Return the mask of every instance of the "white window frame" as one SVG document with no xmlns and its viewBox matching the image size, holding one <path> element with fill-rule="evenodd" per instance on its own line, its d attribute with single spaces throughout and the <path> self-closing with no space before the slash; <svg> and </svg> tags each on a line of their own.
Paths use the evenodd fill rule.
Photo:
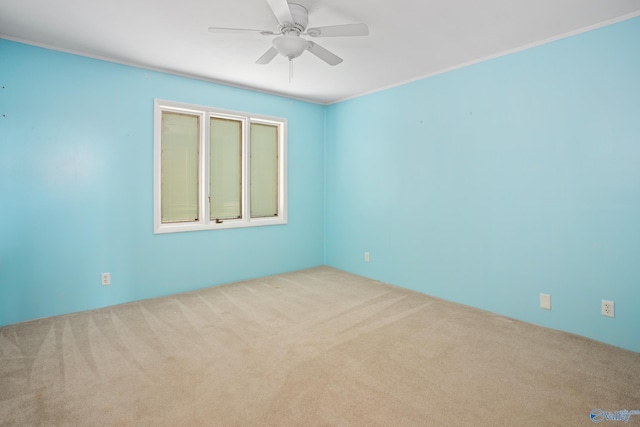
<svg viewBox="0 0 640 427">
<path fill-rule="evenodd" d="M 287 224 L 287 119 L 215 108 L 164 100 L 154 99 L 154 234 L 220 229 Z M 200 116 L 199 165 L 199 187 L 198 191 L 199 205 L 198 220 L 190 222 L 162 223 L 161 210 L 161 129 L 163 112 L 172 112 Z M 219 222 L 210 220 L 209 187 L 209 148 L 210 116 L 243 121 L 242 148 L 242 214 L 240 219 L 230 219 Z M 250 218 L 250 198 L 250 127 L 251 123 L 267 124 L 278 127 L 278 215 L 273 217 Z"/>
</svg>

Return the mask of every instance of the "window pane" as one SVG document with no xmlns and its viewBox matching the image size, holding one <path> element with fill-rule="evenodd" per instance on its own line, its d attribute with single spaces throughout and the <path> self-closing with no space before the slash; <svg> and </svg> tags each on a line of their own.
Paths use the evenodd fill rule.
<svg viewBox="0 0 640 427">
<path fill-rule="evenodd" d="M 251 168 L 251 217 L 270 217 L 278 215 L 278 126 L 253 123 L 251 125 L 251 156 L 250 160 Z"/>
<path fill-rule="evenodd" d="M 190 115 L 167 112 L 162 112 L 161 152 L 161 223 L 185 222 L 198 220 L 198 167 L 199 145 L 199 117 Z"/>
<path fill-rule="evenodd" d="M 217 118 L 210 118 L 210 219 L 233 219 L 241 217 L 242 203 L 242 121 Z"/>
</svg>

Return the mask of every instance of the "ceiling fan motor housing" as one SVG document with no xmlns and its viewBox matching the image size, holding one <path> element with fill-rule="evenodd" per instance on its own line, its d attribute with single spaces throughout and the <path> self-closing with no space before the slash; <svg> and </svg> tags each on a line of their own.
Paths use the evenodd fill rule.
<svg viewBox="0 0 640 427">
<path fill-rule="evenodd" d="M 289 8 L 294 22 L 290 25 L 280 25 L 279 31 L 285 34 L 293 31 L 299 34 L 304 32 L 308 24 L 308 11 L 305 7 L 295 3 L 289 3 Z"/>
</svg>

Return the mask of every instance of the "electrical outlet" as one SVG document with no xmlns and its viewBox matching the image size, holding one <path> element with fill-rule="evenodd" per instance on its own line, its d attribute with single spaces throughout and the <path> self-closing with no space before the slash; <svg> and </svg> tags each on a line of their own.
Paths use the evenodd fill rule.
<svg viewBox="0 0 640 427">
<path fill-rule="evenodd" d="M 370 260 L 370 256 L 369 252 L 365 252 L 364 255 L 364 260 L 365 262 L 369 262 Z"/>
<path fill-rule="evenodd" d="M 601 305 L 601 314 L 604 316 L 610 317 L 614 317 L 614 302 L 605 300 L 602 300 Z"/>
<path fill-rule="evenodd" d="M 111 282 L 110 277 L 110 273 L 102 273 L 101 276 L 101 283 L 103 286 L 110 285 Z"/>
<path fill-rule="evenodd" d="M 539 299 L 540 297 L 540 308 L 543 309 L 550 310 L 551 308 L 551 298 L 549 294 L 543 294 L 541 293 Z"/>
</svg>

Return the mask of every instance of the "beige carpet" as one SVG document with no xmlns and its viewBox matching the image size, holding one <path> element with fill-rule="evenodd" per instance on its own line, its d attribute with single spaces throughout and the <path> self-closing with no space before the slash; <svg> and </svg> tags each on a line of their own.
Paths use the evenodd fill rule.
<svg viewBox="0 0 640 427">
<path fill-rule="evenodd" d="M 268 426 L 359 425 L 402 426 L 552 426 L 592 425 L 588 414 L 596 407 L 607 411 L 640 410 L 640 355 L 583 338 L 499 317 L 490 313 L 447 302 L 326 267 L 317 268 L 210 288 L 195 292 L 7 326 L 0 329 L 0 422 L 1 426 L 58 425 L 87 426 Z M 640 425 L 640 415 L 634 415 L 626 425 Z M 621 422 L 602 421 L 605 426 Z"/>
</svg>

